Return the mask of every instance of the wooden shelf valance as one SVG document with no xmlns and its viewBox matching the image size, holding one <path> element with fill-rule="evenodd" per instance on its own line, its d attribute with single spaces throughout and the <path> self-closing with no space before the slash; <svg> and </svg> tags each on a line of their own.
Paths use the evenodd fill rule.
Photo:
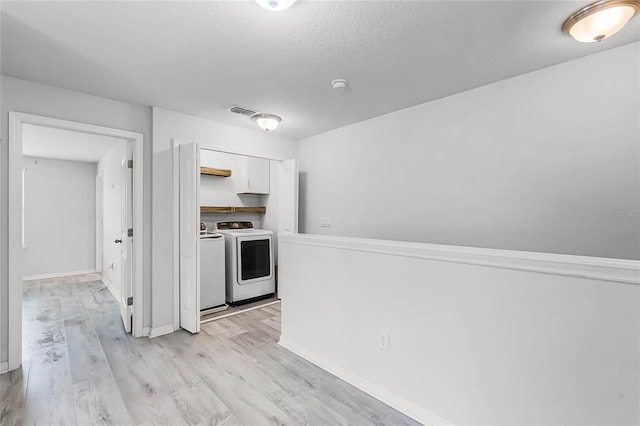
<svg viewBox="0 0 640 426">
<path fill-rule="evenodd" d="M 221 169 L 205 167 L 201 167 L 199 172 L 203 175 L 207 175 L 224 177 L 228 177 L 232 174 L 231 170 L 227 169 Z"/>
<path fill-rule="evenodd" d="M 222 207 L 218 206 L 201 206 L 200 210 L 202 214 L 203 213 L 221 213 L 225 214 L 242 213 L 258 213 L 262 214 L 266 213 L 266 207 L 244 207 L 226 206 Z"/>
</svg>

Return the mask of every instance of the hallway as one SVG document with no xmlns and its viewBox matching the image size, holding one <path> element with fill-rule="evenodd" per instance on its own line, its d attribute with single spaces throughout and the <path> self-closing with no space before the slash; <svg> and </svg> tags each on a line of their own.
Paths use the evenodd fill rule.
<svg viewBox="0 0 640 426">
<path fill-rule="evenodd" d="M 124 333 L 117 302 L 95 274 L 24 282 L 23 329 L 24 336 L 23 369 L 0 376 L 0 422 L 4 425 L 145 424 L 243 424 L 248 425 L 295 424 L 417 424 L 409 418 L 277 345 L 280 332 L 280 305 L 274 305 L 204 324 L 201 333 L 195 336 L 183 331 L 153 339 L 135 339 Z"/>
</svg>

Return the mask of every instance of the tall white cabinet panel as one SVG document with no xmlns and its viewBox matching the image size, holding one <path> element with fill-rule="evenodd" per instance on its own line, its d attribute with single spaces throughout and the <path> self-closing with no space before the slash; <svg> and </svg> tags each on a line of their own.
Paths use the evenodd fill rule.
<svg viewBox="0 0 640 426">
<path fill-rule="evenodd" d="M 199 154 L 199 147 L 194 143 L 187 143 L 179 146 L 179 234 L 179 282 L 180 326 L 193 334 L 200 331 L 200 244 L 199 225 L 200 221 L 199 182 L 200 173 Z"/>
<path fill-rule="evenodd" d="M 242 193 L 255 194 L 269 194 L 270 187 L 269 176 L 269 160 L 261 158 L 249 157 L 239 158 L 236 183 L 236 192 L 242 194 Z"/>
<path fill-rule="evenodd" d="M 285 232 L 298 233 L 298 189 L 299 185 L 298 168 L 297 160 L 292 159 L 280 162 L 279 167 L 279 176 L 278 183 L 279 191 L 278 214 L 278 232 Z"/>
</svg>

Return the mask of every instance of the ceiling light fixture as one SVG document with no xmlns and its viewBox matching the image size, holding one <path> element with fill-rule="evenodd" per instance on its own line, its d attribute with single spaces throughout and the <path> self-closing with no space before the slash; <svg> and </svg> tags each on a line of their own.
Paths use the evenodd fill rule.
<svg viewBox="0 0 640 426">
<path fill-rule="evenodd" d="M 270 131 L 276 129 L 281 121 L 280 117 L 272 114 L 262 113 L 256 113 L 251 117 L 257 124 L 261 128 L 266 131 Z"/>
<path fill-rule="evenodd" d="M 632 17 L 640 11 L 640 0 L 599 0 L 579 10 L 569 17 L 564 23 L 562 27 L 563 31 L 568 33 L 576 40 L 582 42 L 599 42 L 621 30 Z"/>
<path fill-rule="evenodd" d="M 262 7 L 270 11 L 282 11 L 290 7 L 297 0 L 254 0 Z"/>
</svg>

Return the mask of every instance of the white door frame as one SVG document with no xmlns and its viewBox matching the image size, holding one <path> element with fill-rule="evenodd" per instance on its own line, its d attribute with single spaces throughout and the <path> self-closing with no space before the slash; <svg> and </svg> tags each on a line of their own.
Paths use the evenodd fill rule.
<svg viewBox="0 0 640 426">
<path fill-rule="evenodd" d="M 179 229 L 179 205 L 175 200 L 179 200 L 179 146 L 188 143 L 197 142 L 200 149 L 223 152 L 225 153 L 257 157 L 277 161 L 283 161 L 291 159 L 291 157 L 259 152 L 253 152 L 221 146 L 205 141 L 194 141 L 176 138 L 172 138 L 173 178 L 173 197 L 174 201 L 173 206 L 173 257 L 174 307 L 174 321 L 173 323 L 174 331 L 180 329 L 180 307 L 179 298 L 180 290 L 179 267 L 179 241 L 180 236 Z"/>
<path fill-rule="evenodd" d="M 96 241 L 95 239 L 96 244 L 95 259 L 96 271 L 103 274 L 103 270 L 104 234 L 103 224 L 104 216 L 104 196 L 103 179 L 104 177 L 102 171 L 96 175 Z"/>
<path fill-rule="evenodd" d="M 8 304 L 8 357 L 9 371 L 21 366 L 22 339 L 22 268 L 21 231 L 22 227 L 21 178 L 23 147 L 23 125 L 28 124 L 114 137 L 131 141 L 134 145 L 134 189 L 133 221 L 135 241 L 133 252 L 133 266 L 134 327 L 131 334 L 135 337 L 141 337 L 143 333 L 143 216 L 143 135 L 135 132 L 17 112 L 9 111 L 9 120 L 8 160 L 9 168 L 8 184 L 9 188 L 8 211 L 9 232 L 8 239 L 8 281 L 9 285 Z"/>
</svg>

